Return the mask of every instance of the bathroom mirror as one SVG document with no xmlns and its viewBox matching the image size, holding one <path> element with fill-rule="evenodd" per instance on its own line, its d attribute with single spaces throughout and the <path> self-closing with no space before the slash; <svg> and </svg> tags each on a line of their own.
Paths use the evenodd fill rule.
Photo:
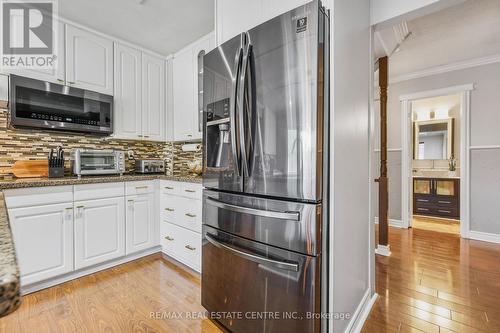
<svg viewBox="0 0 500 333">
<path fill-rule="evenodd" d="M 445 119 L 421 121 L 414 121 L 414 159 L 419 160 L 441 160 L 450 159 L 453 154 L 453 118 Z"/>
</svg>

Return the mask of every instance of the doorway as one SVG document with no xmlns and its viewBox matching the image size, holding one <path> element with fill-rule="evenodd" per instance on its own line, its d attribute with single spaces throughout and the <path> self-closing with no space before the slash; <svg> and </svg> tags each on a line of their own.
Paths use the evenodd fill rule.
<svg viewBox="0 0 500 333">
<path fill-rule="evenodd" d="M 400 100 L 403 113 L 402 136 L 402 199 L 402 222 L 403 226 L 461 235 L 467 238 L 468 224 L 468 165 L 469 161 L 468 152 L 469 104 L 472 85 L 465 85 L 401 96 Z"/>
</svg>

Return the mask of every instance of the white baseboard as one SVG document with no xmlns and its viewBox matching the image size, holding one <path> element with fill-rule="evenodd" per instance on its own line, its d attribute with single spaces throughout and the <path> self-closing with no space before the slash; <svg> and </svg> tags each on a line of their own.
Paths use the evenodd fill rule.
<svg viewBox="0 0 500 333">
<path fill-rule="evenodd" d="M 155 247 L 136 253 L 110 261 L 75 271 L 69 273 L 46 280 L 40 282 L 36 282 L 25 286 L 21 286 L 21 294 L 24 295 L 31 293 L 54 286 L 77 278 L 97 272 L 144 257 L 153 254 L 161 252 L 161 246 L 155 246 Z"/>
<path fill-rule="evenodd" d="M 468 238 L 470 239 L 488 242 L 495 243 L 500 243 L 500 236 L 499 234 L 485 233 L 487 232 L 472 231 L 472 230 L 468 232 Z"/>
<path fill-rule="evenodd" d="M 389 226 L 397 228 L 404 228 L 402 220 L 394 219 L 389 219 L 388 222 Z M 377 224 L 379 223 L 378 217 L 374 217 L 374 223 Z"/>
<path fill-rule="evenodd" d="M 375 293 L 370 297 L 371 292 L 370 287 L 365 293 L 361 301 L 353 315 L 351 320 L 344 333 L 360 333 L 363 326 L 379 294 Z"/>
<path fill-rule="evenodd" d="M 388 246 L 378 244 L 376 248 L 375 249 L 375 254 L 376 254 L 389 257 L 391 255 L 390 246 L 391 245 L 386 245 Z"/>
</svg>

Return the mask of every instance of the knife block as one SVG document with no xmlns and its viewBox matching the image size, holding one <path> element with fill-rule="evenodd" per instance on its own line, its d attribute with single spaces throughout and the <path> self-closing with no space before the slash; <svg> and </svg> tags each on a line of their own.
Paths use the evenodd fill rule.
<svg viewBox="0 0 500 333">
<path fill-rule="evenodd" d="M 49 167 L 48 172 L 49 170 L 48 177 L 51 178 L 60 178 L 64 177 L 64 167 Z"/>
</svg>

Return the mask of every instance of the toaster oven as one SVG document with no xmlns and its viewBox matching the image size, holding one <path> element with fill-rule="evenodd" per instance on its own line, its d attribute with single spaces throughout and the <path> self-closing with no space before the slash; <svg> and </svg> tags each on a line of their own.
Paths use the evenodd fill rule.
<svg viewBox="0 0 500 333">
<path fill-rule="evenodd" d="M 73 174 L 78 176 L 87 175 L 96 175 L 117 174 L 122 175 L 125 171 L 125 167 L 124 152 L 117 150 L 102 150 L 80 149 L 76 149 L 72 151 L 72 164 Z"/>
</svg>

